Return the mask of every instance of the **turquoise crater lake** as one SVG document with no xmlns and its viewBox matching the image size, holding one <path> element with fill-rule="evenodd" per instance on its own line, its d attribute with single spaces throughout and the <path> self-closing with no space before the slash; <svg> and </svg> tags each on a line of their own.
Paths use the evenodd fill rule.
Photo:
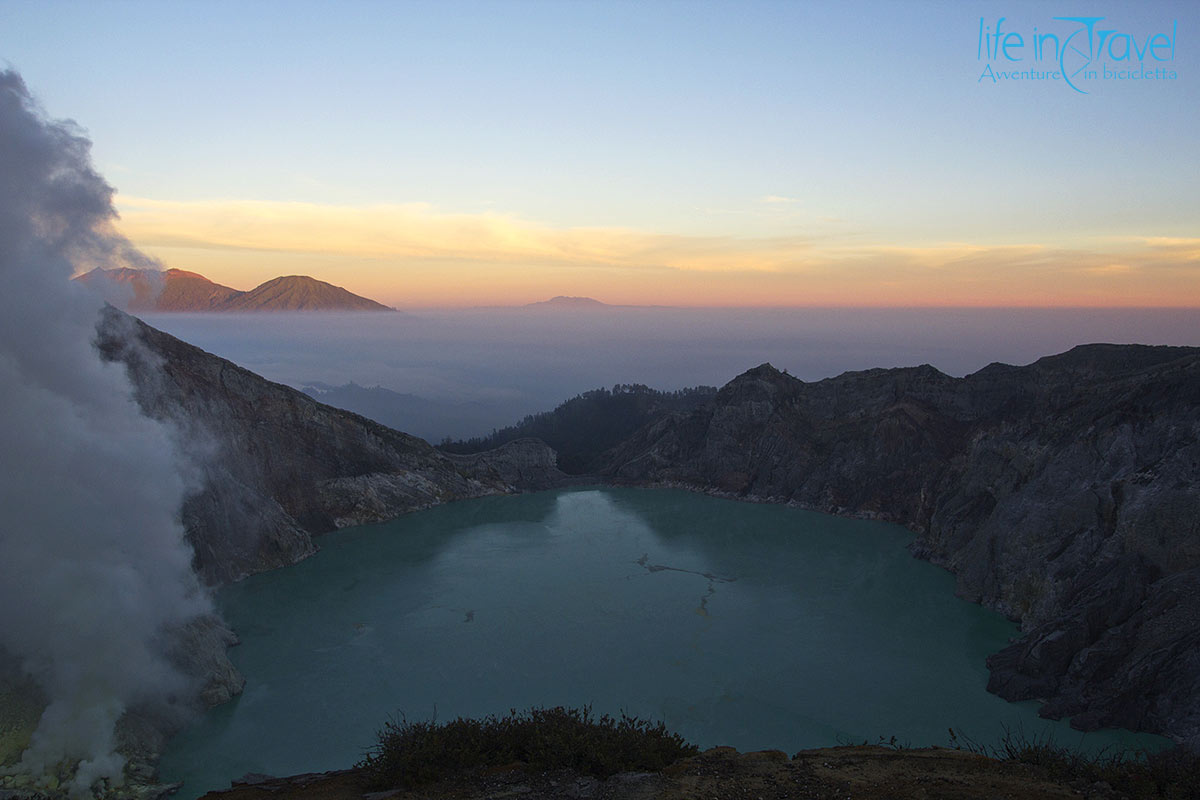
<svg viewBox="0 0 1200 800">
<path fill-rule="evenodd" d="M 297 566 L 260 575 L 221 590 L 217 605 L 243 639 L 231 656 L 247 678 L 245 693 L 178 735 L 159 766 L 164 780 L 186 782 L 180 797 L 192 798 L 250 772 L 282 775 L 348 767 L 360 758 L 384 720 L 403 714 L 410 720 L 503 713 L 515 707 L 591 704 L 597 713 L 627 713 L 661 720 L 696 744 L 793 750 L 889 737 L 914 745 L 947 744 L 949 726 L 978 740 L 994 740 L 1006 725 L 1071 744 L 1159 747 L 1166 740 L 1114 731 L 1084 735 L 1037 717 L 1035 703 L 1011 704 L 987 693 L 985 658 L 1017 635 L 1017 627 L 991 611 L 955 598 L 953 576 L 908 554 L 911 533 L 896 525 L 833 517 L 779 506 L 741 503 L 682 491 L 603 488 L 549 492 L 465 501 L 325 536 L 319 554 Z"/>
</svg>

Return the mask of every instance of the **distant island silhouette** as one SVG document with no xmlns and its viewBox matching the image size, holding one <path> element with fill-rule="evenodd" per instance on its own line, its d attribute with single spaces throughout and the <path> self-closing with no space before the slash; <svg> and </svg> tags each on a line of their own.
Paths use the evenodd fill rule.
<svg viewBox="0 0 1200 800">
<path fill-rule="evenodd" d="M 607 304 L 589 297 L 565 296 L 560 295 L 547 300 L 524 304 L 524 308 L 543 308 L 547 307 L 560 308 L 596 308 L 611 307 Z"/>
</svg>

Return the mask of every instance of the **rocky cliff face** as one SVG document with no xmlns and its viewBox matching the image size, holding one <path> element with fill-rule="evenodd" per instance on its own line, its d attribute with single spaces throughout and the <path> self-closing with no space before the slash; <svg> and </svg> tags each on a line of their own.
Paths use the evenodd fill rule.
<svg viewBox="0 0 1200 800">
<path fill-rule="evenodd" d="M 326 406 L 301 392 L 271 382 L 110 308 L 101 327 L 100 348 L 106 358 L 125 362 L 133 379 L 138 402 L 150 416 L 171 421 L 181 432 L 180 441 L 195 465 L 198 490 L 186 503 L 182 514 L 199 575 L 211 586 L 298 561 L 314 552 L 313 536 L 342 527 L 379 521 L 451 500 L 550 486 L 561 476 L 554 467 L 554 451 L 536 441 L 452 461 L 419 438 L 395 431 L 352 413 Z"/>
<path fill-rule="evenodd" d="M 852 373 L 808 384 L 763 365 L 740 376 L 697 410 L 660 416 L 605 456 L 603 475 L 618 483 L 678 485 L 748 499 L 790 502 L 820 511 L 875 517 L 905 524 L 918 533 L 914 552 L 956 572 L 960 594 L 1020 620 L 1026 636 L 991 659 L 991 689 L 1009 699 L 1041 699 L 1047 716 L 1071 716 L 1076 727 L 1121 726 L 1164 733 L 1200 745 L 1200 355 L 1200 348 L 1091 345 L 1020 368 L 996 364 L 960 380 L 927 367 Z M 562 484 L 553 451 L 533 439 L 485 453 L 450 457 L 418 440 L 264 379 L 111 310 L 99 337 L 103 354 L 126 363 L 147 413 L 174 422 L 193 451 L 198 490 L 183 510 L 199 573 L 212 585 L 294 562 L 314 552 L 313 535 L 339 527 L 377 521 L 448 500 Z M 215 701 L 237 681 L 218 658 L 194 671 L 224 677 L 208 687 Z M 223 649 L 228 633 L 216 625 L 195 632 L 201 654 Z"/>
<path fill-rule="evenodd" d="M 989 660 L 992 690 L 1009 699 L 1042 699 L 1044 716 L 1069 716 L 1080 729 L 1115 726 L 1159 732 L 1200 744 L 1200 348 L 1090 345 L 1021 368 L 995 364 L 963 379 L 953 379 L 928 366 L 852 373 L 808 384 L 763 365 L 738 377 L 699 411 L 662 417 L 607 454 L 604 475 L 621 483 L 678 485 L 750 499 L 789 502 L 825 512 L 869 516 L 905 524 L 919 534 L 913 551 L 955 572 L 960 594 L 1020 620 L 1026 636 Z"/>
<path fill-rule="evenodd" d="M 186 535 L 195 552 L 194 567 L 207 584 L 216 585 L 296 562 L 315 552 L 314 536 L 340 527 L 387 520 L 406 512 L 457 499 L 555 486 L 564 476 L 555 468 L 555 452 L 539 441 L 524 440 L 490 452 L 449 459 L 423 441 L 351 413 L 323 405 L 303 393 L 269 381 L 107 307 L 98 329 L 98 344 L 103 358 L 124 363 L 133 381 L 136 399 L 147 415 L 167 421 L 178 431 L 177 444 L 193 464 L 195 492 L 185 503 L 182 514 Z M 237 638 L 217 616 L 206 616 L 168 634 L 171 660 L 198 687 L 198 701 L 206 707 L 223 703 L 242 690 L 244 681 L 225 654 Z M 132 708 L 117 725 L 121 751 L 147 770 L 180 720 Z M 0 651 L 0 722 L 15 715 L 3 702 L 15 680 L 4 671 L 4 653 Z M 45 703 L 34 697 L 33 710 L 18 732 L 27 738 Z M 0 740 L 0 756 L 6 756 L 7 737 Z"/>
<path fill-rule="evenodd" d="M 195 491 L 181 509 L 186 535 L 195 552 L 194 567 L 205 582 L 214 586 L 301 560 L 316 551 L 313 536 L 340 527 L 390 519 L 405 512 L 456 499 L 554 486 L 564 476 L 555 467 L 555 452 L 539 441 L 527 440 L 468 457 L 446 458 L 422 440 L 320 403 L 302 393 L 274 383 L 161 332 L 109 306 L 98 327 L 98 347 L 106 360 L 123 362 L 131 377 L 137 401 L 149 416 L 167 421 L 178 431 L 177 443 L 193 466 Z M 167 634 L 171 660 L 197 687 L 197 702 L 207 707 L 223 703 L 241 691 L 244 681 L 225 654 L 237 637 L 219 618 L 209 615 Z M 0 762 L 13 761 L 23 749 L 46 703 L 0 653 Z M 134 773 L 148 780 L 168 735 L 179 727 L 183 717 L 135 707 L 121 717 L 117 730 L 120 751 L 132 760 Z M 20 708 L 8 701 L 14 696 L 26 699 Z"/>
<path fill-rule="evenodd" d="M 486 475 L 488 479 L 500 482 L 514 489 L 522 488 L 529 489 L 547 488 L 560 485 L 569 480 L 557 467 L 557 458 L 554 450 L 548 447 L 540 440 L 532 438 L 520 438 L 494 449 L 474 454 L 464 455 L 445 453 L 445 458 L 476 475 Z"/>
</svg>

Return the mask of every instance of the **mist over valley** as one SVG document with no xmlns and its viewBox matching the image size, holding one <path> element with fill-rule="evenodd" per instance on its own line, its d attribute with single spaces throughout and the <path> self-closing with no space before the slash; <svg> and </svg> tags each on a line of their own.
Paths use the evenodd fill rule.
<svg viewBox="0 0 1200 800">
<path fill-rule="evenodd" d="M 485 435 L 555 406 L 582 392 L 618 384 L 641 384 L 664 392 L 704 385 L 715 386 L 764 361 L 803 380 L 814 381 L 855 370 L 929 364 L 951 376 L 963 376 L 993 363 L 1024 364 L 1082 343 L 1200 344 L 1200 311 L 1192 309 L 1108 309 L 602 308 L 581 313 L 547 307 L 532 309 L 407 310 L 404 314 L 273 314 L 269 315 L 143 314 L 148 323 L 276 381 L 301 389 L 309 386 L 315 397 L 434 442 Z"/>
</svg>

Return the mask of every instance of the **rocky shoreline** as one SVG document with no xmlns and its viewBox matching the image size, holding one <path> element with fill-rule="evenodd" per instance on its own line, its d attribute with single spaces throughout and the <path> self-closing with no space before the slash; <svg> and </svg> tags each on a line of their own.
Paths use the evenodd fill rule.
<svg viewBox="0 0 1200 800">
<path fill-rule="evenodd" d="M 1021 367 L 995 364 L 959 380 L 928 366 L 859 372 L 808 384 L 765 365 L 741 374 L 695 411 L 662 414 L 605 455 L 597 480 L 618 485 L 672 485 L 734 498 L 793 504 L 810 510 L 898 522 L 918 533 L 913 552 L 956 573 L 958 595 L 1002 612 L 1023 625 L 1024 638 L 990 659 L 991 690 L 1010 700 L 1038 699 L 1046 716 L 1069 717 L 1078 728 L 1122 727 L 1163 734 L 1194 746 L 1200 745 L 1200 536 L 1200 348 L 1092 344 Z M 184 511 L 200 574 L 210 583 L 223 582 L 305 558 L 314 548 L 312 537 L 330 529 L 383 520 L 453 499 L 561 486 L 580 481 L 557 470 L 554 450 L 530 438 L 470 456 L 445 455 L 423 441 L 320 403 L 114 312 L 109 319 L 132 326 L 146 350 L 106 351 L 128 364 L 146 412 L 185 426 L 205 425 L 203 438 L 218 443 L 204 463 L 206 487 Z M 231 521 L 235 507 L 250 513 Z"/>
<path fill-rule="evenodd" d="M 343 527 L 381 521 L 453 500 L 553 486 L 558 477 L 553 451 L 537 441 L 524 441 L 478 456 L 449 458 L 421 439 L 392 429 L 358 415 L 322 404 L 302 392 L 266 379 L 151 327 L 110 307 L 101 324 L 99 346 L 104 358 L 125 363 L 134 384 L 137 401 L 147 415 L 175 426 L 181 451 L 194 463 L 198 491 L 185 502 L 183 516 L 187 537 L 195 552 L 194 568 L 207 585 L 219 585 L 302 560 L 316 551 L 313 536 Z"/>
<path fill-rule="evenodd" d="M 1041 699 L 1043 716 L 1069 717 L 1078 728 L 1121 727 L 1164 734 L 1195 747 L 1200 745 L 1200 537 L 1200 349 L 1093 344 L 1019 368 L 996 364 L 959 380 L 927 367 L 860 372 L 807 384 L 763 364 L 730 382 L 705 406 L 688 413 L 662 416 L 607 454 L 602 476 L 618 485 L 672 485 L 727 497 L 788 503 L 820 512 L 881 519 L 905 525 L 919 534 L 913 552 L 956 573 L 958 595 L 989 606 L 1020 622 L 1026 637 L 990 659 L 991 690 L 1010 700 Z"/>
<path fill-rule="evenodd" d="M 192 465 L 194 490 L 181 509 L 185 535 L 194 552 L 193 567 L 206 585 L 216 587 L 257 573 L 297 563 L 317 551 L 316 536 L 339 528 L 381 521 L 453 500 L 545 488 L 565 478 L 556 468 L 554 452 L 540 442 L 525 439 L 479 456 L 447 457 L 422 440 L 351 413 L 323 405 L 302 392 L 272 382 L 108 307 L 102 316 L 97 343 L 103 358 L 124 364 L 132 380 L 136 400 L 146 414 L 172 426 L 177 447 Z M 238 641 L 236 635 L 216 616 L 206 616 L 168 633 L 171 662 L 196 688 L 188 705 L 203 709 L 224 703 L 242 691 L 244 679 L 228 659 L 227 649 Z M 153 781 L 154 765 L 181 718 L 150 708 L 128 709 L 117 724 L 119 751 L 129 759 L 126 788 L 106 796 L 143 799 L 161 790 Z M 0 702 L 0 767 L 15 760 L 28 743 L 46 702 L 33 698 L 33 706 L 11 719 L 3 718 L 7 706 Z M 11 691 L 33 697 L 21 672 L 0 653 L 0 701 Z M 40 787 L 54 796 L 58 777 Z"/>
<path fill-rule="evenodd" d="M 603 456 L 602 468 L 593 476 L 567 476 L 557 469 L 555 452 L 539 440 L 523 439 L 484 453 L 448 456 L 419 439 L 326 405 L 108 309 L 97 342 L 105 359 L 123 362 L 134 382 L 136 399 L 148 415 L 171 423 L 194 466 L 196 491 L 184 505 L 183 518 L 197 573 L 212 587 L 296 562 L 316 552 L 315 537 L 329 530 L 388 519 L 452 500 L 594 482 L 641 486 L 670 486 L 750 501 L 784 503 L 816 511 L 897 522 L 917 532 L 912 552 L 954 572 L 959 595 L 1020 620 L 1025 636 L 989 660 L 991 690 L 1010 700 L 1038 699 L 1045 717 L 1070 717 L 1077 728 L 1122 727 L 1161 734 L 1200 748 L 1200 488 L 1200 348 L 1088 345 L 1025 367 L 993 365 L 962 379 L 951 378 L 930 367 L 859 372 L 808 384 L 764 365 L 742 374 L 695 410 L 662 414 Z M 174 633 L 178 668 L 198 681 L 200 705 L 219 704 L 240 691 L 242 680 L 224 653 L 236 636 L 211 617 Z M 122 747 L 137 770 L 153 763 L 172 725 L 135 710 L 121 720 Z"/>
</svg>

